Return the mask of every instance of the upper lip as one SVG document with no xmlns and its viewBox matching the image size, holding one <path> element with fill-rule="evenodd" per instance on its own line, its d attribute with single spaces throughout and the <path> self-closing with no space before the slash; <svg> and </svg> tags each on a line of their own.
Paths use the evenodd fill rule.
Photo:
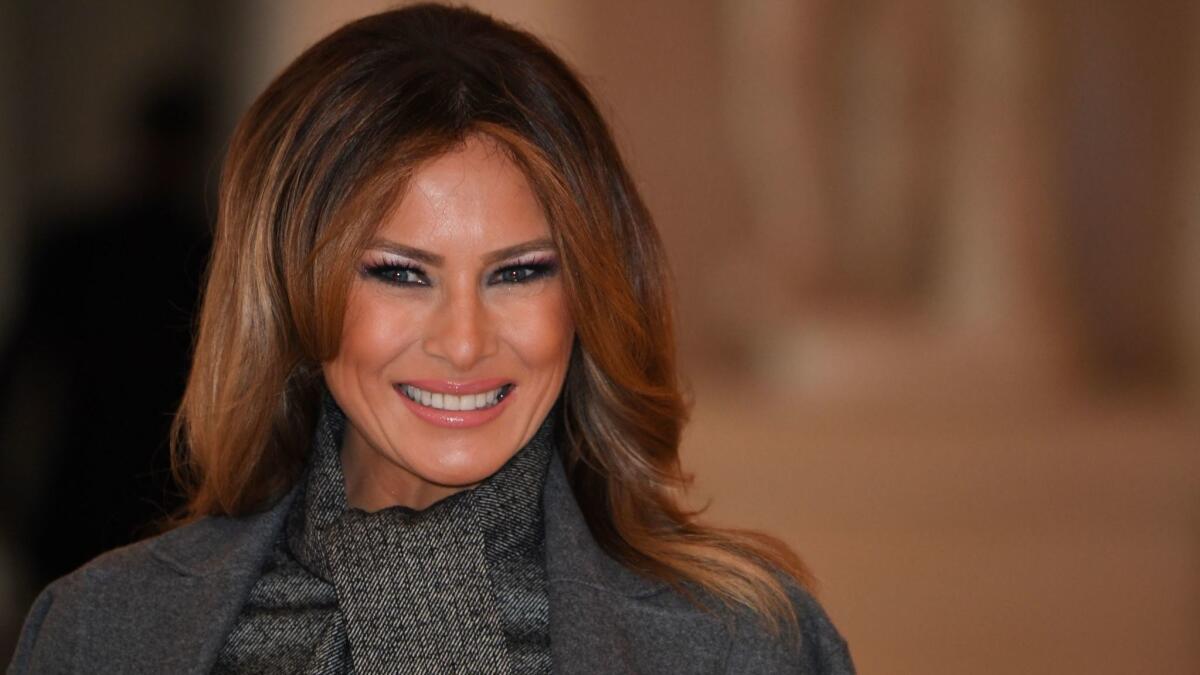
<svg viewBox="0 0 1200 675">
<path fill-rule="evenodd" d="M 413 380 L 402 381 L 399 385 L 410 385 L 419 389 L 435 393 L 458 395 L 477 394 L 492 391 L 512 382 L 513 381 L 501 378 L 488 378 L 466 381 L 438 380 L 431 379 Z"/>
</svg>

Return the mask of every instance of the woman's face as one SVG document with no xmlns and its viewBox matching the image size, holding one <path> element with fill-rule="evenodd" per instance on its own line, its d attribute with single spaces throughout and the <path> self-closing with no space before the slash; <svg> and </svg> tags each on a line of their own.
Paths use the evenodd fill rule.
<svg viewBox="0 0 1200 675">
<path fill-rule="evenodd" d="M 349 419 L 341 453 L 350 504 L 370 511 L 398 504 L 418 509 L 491 476 L 532 438 L 562 390 L 574 334 L 547 220 L 523 173 L 488 138 L 470 137 L 463 147 L 423 164 L 359 263 L 359 269 L 351 288 L 338 355 L 322 365 L 327 386 Z"/>
</svg>

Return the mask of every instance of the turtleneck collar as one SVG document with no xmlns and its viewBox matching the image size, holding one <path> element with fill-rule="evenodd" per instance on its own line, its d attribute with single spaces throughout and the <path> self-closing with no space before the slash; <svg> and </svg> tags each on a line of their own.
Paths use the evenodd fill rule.
<svg viewBox="0 0 1200 675">
<path fill-rule="evenodd" d="M 544 421 L 532 439 L 496 473 L 472 489 L 460 491 L 420 511 L 397 506 L 370 513 L 348 506 L 339 448 L 348 421 L 331 397 L 326 393 L 314 439 L 309 469 L 287 521 L 287 544 L 294 557 L 315 576 L 334 586 L 357 671 L 388 671 L 405 662 L 424 672 L 452 671 L 466 659 L 503 672 L 544 672 L 548 662 L 548 619 L 542 498 L 547 471 L 554 452 L 553 413 Z"/>
</svg>

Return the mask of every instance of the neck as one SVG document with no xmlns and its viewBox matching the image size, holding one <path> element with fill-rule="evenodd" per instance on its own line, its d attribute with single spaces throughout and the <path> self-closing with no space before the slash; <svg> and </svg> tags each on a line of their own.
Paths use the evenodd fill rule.
<svg viewBox="0 0 1200 675">
<path fill-rule="evenodd" d="M 407 469 L 379 456 L 350 425 L 346 430 L 340 453 L 344 478 L 347 505 L 367 512 L 373 512 L 392 507 L 400 506 L 419 511 L 474 485 L 454 486 L 436 484 L 423 479 Z"/>
</svg>

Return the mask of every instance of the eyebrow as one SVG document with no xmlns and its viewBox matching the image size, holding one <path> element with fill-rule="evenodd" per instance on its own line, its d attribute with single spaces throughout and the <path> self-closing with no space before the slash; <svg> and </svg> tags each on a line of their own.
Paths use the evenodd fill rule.
<svg viewBox="0 0 1200 675">
<path fill-rule="evenodd" d="M 369 248 L 384 251 L 409 258 L 433 266 L 441 266 L 444 262 L 444 257 L 422 249 L 401 244 L 387 239 L 377 238 L 371 242 Z M 490 264 L 529 252 L 555 248 L 553 242 L 549 237 L 543 237 L 500 249 L 487 253 L 484 257 L 485 263 Z"/>
</svg>

